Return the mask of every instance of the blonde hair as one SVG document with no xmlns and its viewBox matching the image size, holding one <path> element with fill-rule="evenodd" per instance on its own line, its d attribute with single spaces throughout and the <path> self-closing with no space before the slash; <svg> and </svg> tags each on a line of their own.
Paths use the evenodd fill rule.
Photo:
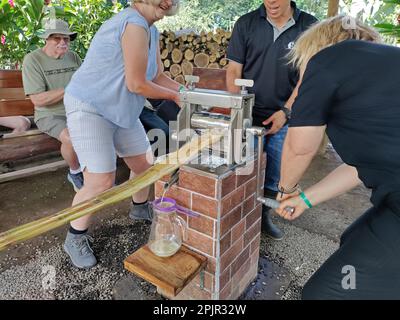
<svg viewBox="0 0 400 320">
<path fill-rule="evenodd" d="M 306 66 L 311 58 L 320 51 L 330 46 L 349 39 L 369 41 L 377 43 L 381 43 L 381 38 L 378 32 L 374 29 L 361 22 L 360 20 L 344 15 L 338 15 L 315 24 L 302 34 L 289 54 L 289 61 L 299 70 L 301 74 L 305 71 Z"/>
</svg>

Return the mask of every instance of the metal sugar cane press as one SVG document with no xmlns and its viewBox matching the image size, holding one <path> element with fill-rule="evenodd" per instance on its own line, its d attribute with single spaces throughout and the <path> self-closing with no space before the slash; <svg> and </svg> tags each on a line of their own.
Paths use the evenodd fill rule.
<svg viewBox="0 0 400 320">
<path fill-rule="evenodd" d="M 224 159 L 227 165 L 238 165 L 246 163 L 245 150 L 246 152 L 246 130 L 251 127 L 252 121 L 252 111 L 254 104 L 254 94 L 249 94 L 246 87 L 253 87 L 253 81 L 239 79 L 234 83 L 242 88 L 240 94 L 234 94 L 224 91 L 195 88 L 195 84 L 199 81 L 199 77 L 193 76 L 185 76 L 188 83 L 188 89 L 180 93 L 182 104 L 181 110 L 178 115 L 177 122 L 177 146 L 179 147 L 190 140 L 194 132 L 201 133 L 202 130 L 218 130 L 224 134 L 221 144 L 213 146 L 213 154 L 219 151 L 220 157 Z M 217 113 L 212 111 L 216 107 L 224 113 Z"/>
<path fill-rule="evenodd" d="M 177 117 L 176 132 L 173 136 L 176 141 L 178 148 L 190 140 L 194 133 L 200 134 L 204 130 L 217 130 L 223 133 L 224 137 L 221 142 L 214 145 L 209 151 L 210 155 L 219 154 L 216 158 L 223 159 L 223 162 L 216 162 L 225 165 L 231 168 L 235 166 L 241 166 L 254 159 L 254 137 L 258 135 L 258 163 L 262 163 L 262 154 L 264 137 L 266 133 L 266 129 L 262 127 L 252 127 L 252 111 L 255 100 L 255 95 L 248 93 L 247 88 L 254 86 L 253 80 L 239 79 L 235 79 L 235 85 L 241 87 L 240 93 L 234 94 L 226 91 L 222 91 L 196 88 L 195 84 L 199 82 L 199 77 L 195 76 L 186 76 L 185 78 L 188 84 L 188 88 L 180 93 L 182 104 L 181 109 Z M 258 200 L 269 207 L 276 208 L 280 205 L 278 202 L 272 199 L 264 198 L 262 193 L 261 176 L 261 166 L 258 165 L 258 172 L 257 189 Z M 217 113 L 212 111 L 216 108 L 223 111 L 223 113 Z M 209 166 L 211 169 L 213 161 L 209 161 L 211 165 Z"/>
</svg>

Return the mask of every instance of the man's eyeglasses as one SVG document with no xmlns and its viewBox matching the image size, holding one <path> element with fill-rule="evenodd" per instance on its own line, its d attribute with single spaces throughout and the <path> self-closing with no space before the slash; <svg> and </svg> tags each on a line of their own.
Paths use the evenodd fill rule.
<svg viewBox="0 0 400 320">
<path fill-rule="evenodd" d="M 55 41 L 58 43 L 62 42 L 60 41 L 63 40 L 64 40 L 65 43 L 69 43 L 70 41 L 70 37 L 68 36 L 62 37 L 64 36 L 52 36 L 48 38 Z"/>
</svg>

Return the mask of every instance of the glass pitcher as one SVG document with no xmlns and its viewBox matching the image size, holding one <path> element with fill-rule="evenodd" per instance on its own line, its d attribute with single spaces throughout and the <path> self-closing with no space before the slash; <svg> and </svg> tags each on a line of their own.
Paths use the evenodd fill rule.
<svg viewBox="0 0 400 320">
<path fill-rule="evenodd" d="M 186 234 L 187 224 L 181 217 L 176 214 L 178 212 L 191 216 L 198 216 L 198 215 L 176 204 L 176 201 L 170 198 L 164 198 L 160 199 L 156 199 L 153 203 L 153 218 L 148 245 L 151 251 L 156 255 L 160 257 L 168 257 L 173 255 L 180 249 L 183 240 L 186 240 Z"/>
</svg>

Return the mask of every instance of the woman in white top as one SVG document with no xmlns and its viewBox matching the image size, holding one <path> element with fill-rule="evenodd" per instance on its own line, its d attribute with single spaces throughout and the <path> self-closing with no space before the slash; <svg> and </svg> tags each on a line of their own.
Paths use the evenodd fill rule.
<svg viewBox="0 0 400 320">
<path fill-rule="evenodd" d="M 114 185 L 117 155 L 124 159 L 131 171 L 131 177 L 141 173 L 152 165 L 153 159 L 149 142 L 139 118 L 146 98 L 151 98 L 171 100 L 179 104 L 178 92 L 181 85 L 163 74 L 159 50 L 159 35 L 154 23 L 165 16 L 175 14 L 179 1 L 165 0 L 144 0 L 142 1 L 133 1 L 132 5 L 105 22 L 94 37 L 83 64 L 76 72 L 67 87 L 64 100 L 66 108 L 68 126 L 72 142 L 84 172 L 84 186 L 76 195 L 73 201 L 74 205 L 94 197 Z M 64 246 L 74 265 L 80 268 L 89 268 L 98 263 L 88 242 L 87 230 L 89 226 L 90 216 L 85 216 L 72 222 Z M 151 219 L 151 211 L 147 202 L 149 189 L 145 188 L 133 196 L 133 206 L 129 215 L 134 219 Z"/>
</svg>

